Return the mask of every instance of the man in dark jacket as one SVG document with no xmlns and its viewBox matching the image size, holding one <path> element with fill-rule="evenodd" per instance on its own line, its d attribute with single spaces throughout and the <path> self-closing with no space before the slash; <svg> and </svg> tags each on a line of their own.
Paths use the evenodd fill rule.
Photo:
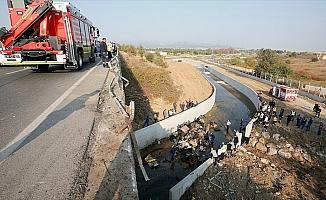
<svg viewBox="0 0 326 200">
<path fill-rule="evenodd" d="M 107 62 L 107 54 L 108 50 L 107 49 L 106 38 L 102 38 L 102 40 L 100 44 L 100 51 L 103 64 L 104 68 L 105 66 L 105 62 Z"/>
</svg>

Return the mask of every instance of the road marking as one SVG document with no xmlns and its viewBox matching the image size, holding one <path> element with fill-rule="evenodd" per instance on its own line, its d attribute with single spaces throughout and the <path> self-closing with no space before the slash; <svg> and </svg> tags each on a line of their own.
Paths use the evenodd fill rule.
<svg viewBox="0 0 326 200">
<path fill-rule="evenodd" d="M 34 130 L 55 110 L 57 106 L 63 102 L 71 93 L 76 87 L 80 85 L 83 80 L 95 69 L 97 68 L 97 67 L 98 62 L 95 67 L 92 68 L 76 82 L 67 90 L 53 103 L 44 111 L 32 122 L 15 138 L 0 151 L 0 164 L 13 153 L 16 149 L 32 132 Z"/>
<path fill-rule="evenodd" d="M 8 75 L 16 73 L 22 71 L 29 69 L 30 68 L 25 68 L 23 69 L 11 72 L 5 73 L 5 75 Z"/>
</svg>

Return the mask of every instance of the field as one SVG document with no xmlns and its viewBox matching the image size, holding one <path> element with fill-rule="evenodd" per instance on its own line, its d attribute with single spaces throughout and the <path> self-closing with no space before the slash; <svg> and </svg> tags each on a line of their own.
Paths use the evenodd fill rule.
<svg viewBox="0 0 326 200">
<path fill-rule="evenodd" d="M 310 81 L 314 84 L 319 84 L 325 86 L 326 86 L 326 60 L 321 60 L 316 62 L 312 62 L 313 55 L 298 55 L 297 57 L 293 57 L 287 58 L 290 62 L 289 66 L 290 66 L 293 71 L 294 71 L 293 78 L 302 80 L 306 81 Z"/>
</svg>

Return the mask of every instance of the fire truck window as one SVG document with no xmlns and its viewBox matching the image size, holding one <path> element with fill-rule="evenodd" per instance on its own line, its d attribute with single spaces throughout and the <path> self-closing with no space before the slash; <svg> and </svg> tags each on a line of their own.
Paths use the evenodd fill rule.
<svg viewBox="0 0 326 200">
<path fill-rule="evenodd" d="M 89 42 L 88 30 L 87 25 L 88 24 L 84 23 L 84 28 L 85 42 L 87 46 Z"/>
<path fill-rule="evenodd" d="M 83 45 L 87 45 L 86 41 L 85 34 L 84 22 L 80 21 L 80 27 L 81 31 L 82 41 Z"/>
<path fill-rule="evenodd" d="M 86 36 L 88 45 L 90 45 L 90 28 L 88 24 L 85 24 Z"/>
</svg>

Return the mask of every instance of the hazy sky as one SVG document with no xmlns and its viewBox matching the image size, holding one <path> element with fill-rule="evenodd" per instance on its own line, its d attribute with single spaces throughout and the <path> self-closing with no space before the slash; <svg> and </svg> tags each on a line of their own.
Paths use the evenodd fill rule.
<svg viewBox="0 0 326 200">
<path fill-rule="evenodd" d="M 296 1 L 292 0 L 239 1 L 225 1 L 181 0 L 177 1 L 149 0 L 144 1 L 132 0 L 72 0 L 70 1 L 82 11 L 96 25 L 100 28 L 102 36 L 106 36 L 111 40 L 124 43 L 127 42 L 140 42 L 165 43 L 185 42 L 196 43 L 210 43 L 234 47 L 251 48 L 266 48 L 296 50 L 326 50 L 326 0 L 300 0 Z M 6 0 L 0 0 L 0 26 L 8 26 L 8 21 Z"/>
</svg>

